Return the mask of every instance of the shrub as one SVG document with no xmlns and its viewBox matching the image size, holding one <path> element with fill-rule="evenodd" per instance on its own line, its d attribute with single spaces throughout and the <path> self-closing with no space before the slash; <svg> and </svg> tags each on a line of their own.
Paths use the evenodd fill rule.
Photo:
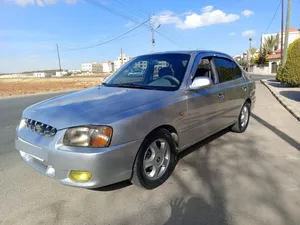
<svg viewBox="0 0 300 225">
<path fill-rule="evenodd" d="M 282 81 L 283 71 L 282 63 L 281 62 L 277 71 L 276 78 L 276 80 L 281 82 Z"/>
<path fill-rule="evenodd" d="M 72 72 L 67 72 L 67 73 L 62 76 L 71 76 L 72 74 Z"/>
<path fill-rule="evenodd" d="M 285 66 L 282 71 L 281 80 L 285 84 L 296 87 L 300 86 L 300 39 L 296 39 L 292 44 L 291 43 L 288 49 L 287 61 Z"/>
</svg>

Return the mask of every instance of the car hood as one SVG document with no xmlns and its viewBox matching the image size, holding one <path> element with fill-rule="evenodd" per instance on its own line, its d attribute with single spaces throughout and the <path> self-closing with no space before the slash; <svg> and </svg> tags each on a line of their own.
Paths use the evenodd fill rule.
<svg viewBox="0 0 300 225">
<path fill-rule="evenodd" d="M 23 114 L 23 118 L 32 119 L 54 127 L 57 129 L 62 129 L 75 126 L 94 124 L 104 125 L 107 118 L 122 112 L 159 99 L 164 98 L 171 94 L 171 92 L 154 90 L 145 90 L 129 88 L 123 88 L 98 86 L 97 87 L 65 95 L 52 98 L 33 105 L 24 110 Z"/>
</svg>

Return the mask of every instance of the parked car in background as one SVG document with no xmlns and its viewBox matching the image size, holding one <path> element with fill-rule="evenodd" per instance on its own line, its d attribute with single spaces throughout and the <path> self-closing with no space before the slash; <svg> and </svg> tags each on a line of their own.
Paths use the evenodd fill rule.
<svg viewBox="0 0 300 225">
<path fill-rule="evenodd" d="M 232 131 L 240 133 L 245 131 L 249 123 L 250 113 L 254 106 L 255 100 L 255 83 L 247 76 L 233 59 L 226 54 L 210 51 L 182 51 L 155 53 L 136 57 L 129 62 L 97 87 L 49 99 L 31 106 L 24 110 L 20 124 L 17 129 L 15 144 L 25 162 L 43 174 L 57 180 L 63 184 L 87 188 L 94 188 L 111 184 L 124 180 L 128 180 L 137 185 L 148 189 L 152 189 L 164 183 L 171 174 L 176 165 L 178 153 L 209 136 L 225 128 L 230 127 Z M 140 64 L 143 68 L 143 76 L 132 76 Z"/>
<path fill-rule="evenodd" d="M 142 71 L 138 72 L 132 72 L 127 75 L 129 76 L 136 77 L 143 76 L 143 75 Z"/>
</svg>

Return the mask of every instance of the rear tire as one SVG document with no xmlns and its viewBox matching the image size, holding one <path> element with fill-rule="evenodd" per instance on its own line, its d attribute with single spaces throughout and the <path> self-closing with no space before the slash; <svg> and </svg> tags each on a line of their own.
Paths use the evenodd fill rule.
<svg viewBox="0 0 300 225">
<path fill-rule="evenodd" d="M 146 137 L 142 143 L 137 154 L 133 168 L 133 172 L 131 180 L 132 183 L 140 187 L 147 189 L 153 189 L 159 186 L 165 182 L 169 177 L 173 171 L 176 165 L 177 161 L 176 145 L 170 133 L 165 129 L 158 129 Z"/>
<path fill-rule="evenodd" d="M 238 133 L 242 133 L 247 129 L 249 122 L 251 110 L 251 104 L 249 102 L 245 102 L 240 112 L 238 119 L 238 121 L 231 127 L 231 131 Z"/>
</svg>

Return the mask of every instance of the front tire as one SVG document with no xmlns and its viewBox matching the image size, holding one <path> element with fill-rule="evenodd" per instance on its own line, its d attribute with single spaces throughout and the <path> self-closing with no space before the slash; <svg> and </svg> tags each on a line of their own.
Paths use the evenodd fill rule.
<svg viewBox="0 0 300 225">
<path fill-rule="evenodd" d="M 242 108 L 239 115 L 238 120 L 231 128 L 231 131 L 238 133 L 242 133 L 247 129 L 249 122 L 251 110 L 251 104 L 249 102 L 245 102 L 245 103 Z"/>
<path fill-rule="evenodd" d="M 176 165 L 177 161 L 176 146 L 174 141 L 170 133 L 165 129 L 159 129 L 148 135 L 142 143 L 138 152 L 133 168 L 133 172 L 131 182 L 136 185 L 146 189 L 153 189 L 159 186 L 165 182 L 169 177 L 173 171 Z"/>
</svg>

